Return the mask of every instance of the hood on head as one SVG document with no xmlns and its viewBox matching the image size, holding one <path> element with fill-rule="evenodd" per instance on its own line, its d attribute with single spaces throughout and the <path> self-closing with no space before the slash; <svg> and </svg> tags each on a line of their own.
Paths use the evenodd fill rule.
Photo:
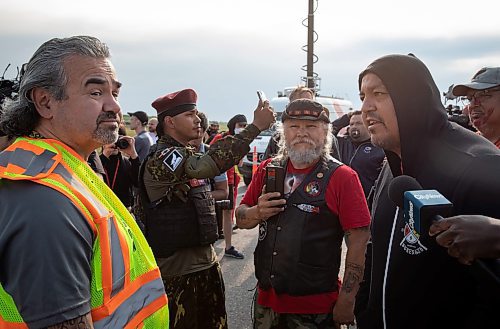
<svg viewBox="0 0 500 329">
<path fill-rule="evenodd" d="M 235 134 L 235 125 L 242 122 L 247 123 L 247 119 L 246 119 L 245 115 L 241 114 L 237 114 L 230 119 L 227 124 L 230 134 L 233 135 Z"/>
<path fill-rule="evenodd" d="M 441 95 L 428 69 L 422 61 L 412 55 L 388 55 L 375 60 L 359 75 L 358 84 L 360 89 L 362 78 L 368 73 L 373 73 L 379 77 L 387 88 L 393 102 L 398 123 L 401 146 L 401 152 L 403 172 L 411 175 L 413 168 L 420 166 L 425 159 L 419 157 L 420 150 L 426 146 L 429 141 L 437 136 L 448 123 L 447 114 L 441 101 Z M 390 163 L 395 154 L 386 151 Z M 402 170 L 397 170 L 396 165 L 391 165 L 394 175 Z"/>
</svg>

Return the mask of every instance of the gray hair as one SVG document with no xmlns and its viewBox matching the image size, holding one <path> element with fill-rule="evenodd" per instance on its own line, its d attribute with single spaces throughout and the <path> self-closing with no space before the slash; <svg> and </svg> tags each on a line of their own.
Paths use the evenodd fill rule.
<svg viewBox="0 0 500 329">
<path fill-rule="evenodd" d="M 55 38 L 43 43 L 33 55 L 25 67 L 25 71 L 21 78 L 19 95 L 15 100 L 6 99 L 3 104 L 0 120 L 0 129 L 10 136 L 22 136 L 29 135 L 36 127 L 41 117 L 35 107 L 31 99 L 31 93 L 33 89 L 39 87 L 47 90 L 58 100 L 62 100 L 66 98 L 66 85 L 68 82 L 68 78 L 64 68 L 64 62 L 69 56 L 78 55 L 96 58 L 110 58 L 109 48 L 97 38 L 88 36 L 74 36 L 67 38 Z"/>
<path fill-rule="evenodd" d="M 333 137 L 332 128 L 331 124 L 322 121 L 318 121 L 323 124 L 323 128 L 326 133 L 326 138 L 321 155 L 321 160 L 325 161 L 330 157 L 333 141 Z M 278 139 L 278 151 L 276 157 L 276 159 L 280 161 L 288 159 L 288 153 L 284 133 L 284 128 L 285 124 L 281 124 L 277 129 L 278 134 L 272 137 Z"/>
</svg>

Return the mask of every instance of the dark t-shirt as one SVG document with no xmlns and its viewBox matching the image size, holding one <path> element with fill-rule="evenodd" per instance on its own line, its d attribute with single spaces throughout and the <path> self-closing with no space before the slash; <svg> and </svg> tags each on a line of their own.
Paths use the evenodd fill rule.
<svg viewBox="0 0 500 329">
<path fill-rule="evenodd" d="M 90 312 L 90 291 L 91 269 L 90 263 L 92 254 L 93 233 L 86 220 L 70 200 L 54 189 L 29 181 L 11 181 L 3 179 L 0 183 L 0 282 L 5 290 L 12 296 L 25 322 L 32 328 L 41 328 L 75 318 Z"/>
<path fill-rule="evenodd" d="M 102 176 L 106 175 L 105 174 L 105 171 L 102 163 L 99 156 L 96 151 L 93 151 L 89 156 L 87 162 L 94 172 L 99 174 Z"/>
</svg>

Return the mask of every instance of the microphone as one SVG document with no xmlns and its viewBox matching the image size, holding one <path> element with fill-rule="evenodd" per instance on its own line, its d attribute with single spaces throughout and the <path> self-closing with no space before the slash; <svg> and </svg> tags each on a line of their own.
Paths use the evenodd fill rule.
<svg viewBox="0 0 500 329">
<path fill-rule="evenodd" d="M 389 197 L 397 206 L 403 210 L 403 216 L 406 224 L 404 229 L 405 239 L 401 242 L 401 246 L 410 254 L 418 254 L 428 249 L 420 243 L 419 239 L 424 238 L 429 239 L 429 228 L 433 221 L 442 219 L 452 214 L 453 204 L 440 193 L 435 190 L 423 190 L 421 184 L 414 178 L 406 175 L 402 175 L 393 179 L 388 188 Z M 492 291 L 500 292 L 500 277 L 496 272 L 496 260 L 490 260 L 476 259 L 472 265 L 473 270 L 478 278 L 488 286 L 493 288 Z"/>
<path fill-rule="evenodd" d="M 397 206 L 403 210 L 404 218 L 408 226 L 420 235 L 428 235 L 429 228 L 433 221 L 439 220 L 452 214 L 453 204 L 440 193 L 435 190 L 424 190 L 418 181 L 413 177 L 405 175 L 401 175 L 393 179 L 389 186 L 388 191 L 389 197 Z"/>
</svg>

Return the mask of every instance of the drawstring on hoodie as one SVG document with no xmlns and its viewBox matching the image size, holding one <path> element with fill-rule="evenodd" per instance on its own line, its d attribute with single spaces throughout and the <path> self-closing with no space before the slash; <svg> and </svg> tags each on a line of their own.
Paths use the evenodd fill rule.
<svg viewBox="0 0 500 329">
<path fill-rule="evenodd" d="M 385 299 L 388 270 L 392 248 L 393 239 L 397 220 L 398 219 L 399 209 L 397 206 L 393 222 L 388 248 L 386 263 L 384 274 L 383 284 L 382 299 L 382 309 L 383 321 L 384 329 L 388 328 L 387 327 L 386 316 L 385 306 L 386 308 L 386 301 Z"/>
</svg>

